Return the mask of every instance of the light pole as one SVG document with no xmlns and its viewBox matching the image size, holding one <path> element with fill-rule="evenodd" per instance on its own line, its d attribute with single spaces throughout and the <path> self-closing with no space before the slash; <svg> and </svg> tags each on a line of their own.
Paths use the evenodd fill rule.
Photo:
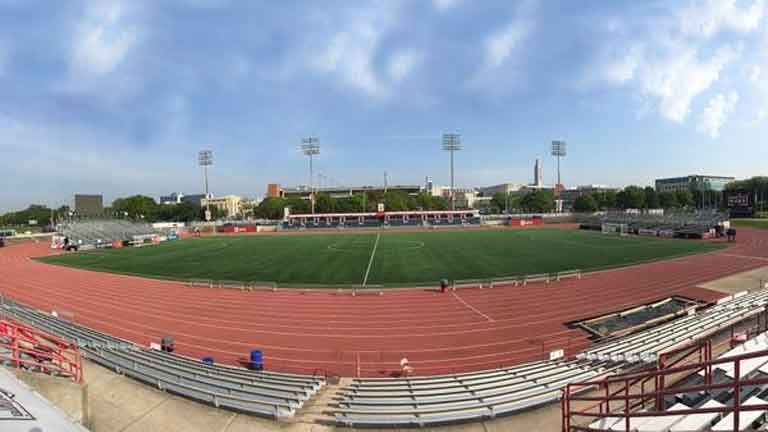
<svg viewBox="0 0 768 432">
<path fill-rule="evenodd" d="M 209 201 L 210 196 L 209 195 L 208 171 L 208 167 L 213 165 L 213 154 L 211 150 L 201 150 L 198 155 L 198 161 L 200 166 L 203 167 L 204 177 L 204 185 L 206 204 L 205 216 L 207 221 L 210 221 L 211 215 Z"/>
<path fill-rule="evenodd" d="M 319 138 L 315 137 L 302 138 L 302 152 L 309 157 L 309 183 L 310 189 L 311 211 L 313 215 L 315 212 L 315 201 L 313 181 L 313 156 L 320 154 Z"/>
<path fill-rule="evenodd" d="M 552 141 L 552 156 L 557 157 L 557 185 L 561 185 L 560 159 L 567 155 L 566 145 L 567 146 L 565 141 L 555 140 L 557 141 Z"/>
<path fill-rule="evenodd" d="M 551 154 L 557 158 L 557 183 L 554 188 L 555 192 L 556 202 L 557 205 L 556 212 L 561 212 L 562 201 L 560 199 L 560 194 L 562 186 L 561 180 L 560 163 L 560 159 L 566 156 L 567 153 L 566 148 L 566 141 L 556 140 L 552 141 L 551 150 L 552 150 Z"/>
<path fill-rule="evenodd" d="M 448 151 L 450 154 L 450 193 L 451 209 L 455 211 L 455 202 L 454 179 L 454 152 L 462 150 L 461 135 L 454 133 L 445 133 L 442 137 L 442 147 L 444 151 Z"/>
</svg>

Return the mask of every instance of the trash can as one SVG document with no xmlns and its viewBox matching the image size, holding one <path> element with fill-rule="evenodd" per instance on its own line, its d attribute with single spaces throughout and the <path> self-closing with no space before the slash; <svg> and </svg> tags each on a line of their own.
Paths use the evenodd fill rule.
<svg viewBox="0 0 768 432">
<path fill-rule="evenodd" d="M 250 354 L 250 358 L 249 367 L 252 370 L 263 370 L 263 355 L 261 350 L 252 350 Z"/>
<path fill-rule="evenodd" d="M 213 366 L 215 362 L 213 357 L 207 356 L 202 358 L 202 362 L 206 365 L 211 366 Z"/>
</svg>

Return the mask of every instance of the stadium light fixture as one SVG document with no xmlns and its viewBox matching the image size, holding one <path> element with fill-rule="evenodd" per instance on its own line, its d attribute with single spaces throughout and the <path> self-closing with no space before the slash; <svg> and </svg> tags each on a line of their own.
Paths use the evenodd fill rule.
<svg viewBox="0 0 768 432">
<path fill-rule="evenodd" d="M 567 145 L 565 141 L 557 140 L 552 141 L 551 150 L 551 155 L 557 158 L 557 184 L 555 188 L 556 190 L 561 183 L 560 158 L 567 156 Z"/>
<path fill-rule="evenodd" d="M 201 150 L 198 154 L 198 161 L 200 166 L 203 167 L 204 177 L 204 184 L 206 204 L 206 210 L 205 214 L 207 222 L 211 220 L 211 216 L 209 200 L 210 197 L 209 192 L 208 171 L 208 167 L 213 165 L 213 154 L 212 150 Z"/>
<path fill-rule="evenodd" d="M 313 215 L 315 212 L 315 199 L 313 175 L 313 157 L 320 154 L 319 138 L 315 137 L 302 138 L 302 143 L 301 147 L 303 154 L 309 157 L 309 183 L 310 191 L 311 211 Z"/>
<path fill-rule="evenodd" d="M 462 150 L 461 135 L 454 133 L 444 133 L 442 137 L 442 147 L 444 151 L 448 151 L 450 154 L 450 193 L 451 209 L 455 211 L 454 170 L 454 152 Z"/>
</svg>

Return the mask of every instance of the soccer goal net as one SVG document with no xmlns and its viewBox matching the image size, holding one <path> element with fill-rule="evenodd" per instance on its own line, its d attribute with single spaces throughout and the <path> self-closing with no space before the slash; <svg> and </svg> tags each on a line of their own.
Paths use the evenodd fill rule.
<svg viewBox="0 0 768 432">
<path fill-rule="evenodd" d="M 602 226 L 602 234 L 611 234 L 626 235 L 628 231 L 626 224 L 612 223 L 603 223 Z"/>
</svg>

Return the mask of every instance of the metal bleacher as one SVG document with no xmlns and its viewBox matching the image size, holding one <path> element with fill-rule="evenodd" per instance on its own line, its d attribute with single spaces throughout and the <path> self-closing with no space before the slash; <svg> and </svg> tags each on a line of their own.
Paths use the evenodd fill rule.
<svg viewBox="0 0 768 432">
<path fill-rule="evenodd" d="M 110 369 L 163 390 L 215 406 L 270 418 L 290 417 L 326 384 L 325 377 L 249 370 L 235 367 L 205 364 L 197 360 L 169 353 L 144 348 L 33 309 L 4 298 L 0 312 L 13 317 L 54 335 L 77 342 L 87 358 Z"/>
<path fill-rule="evenodd" d="M 768 301 L 768 290 L 762 290 L 751 293 L 744 292 L 735 294 L 718 304 L 705 310 L 635 334 L 631 336 L 619 338 L 596 346 L 579 354 L 577 358 L 588 360 L 607 361 L 624 361 L 632 363 L 643 362 L 647 363 L 656 361 L 659 353 L 673 349 L 677 346 L 707 337 L 735 323 L 757 315 L 763 312 Z"/>
<path fill-rule="evenodd" d="M 82 221 L 67 223 L 62 223 L 57 226 L 57 231 L 60 235 L 68 237 L 73 243 L 82 244 L 87 244 L 110 243 L 114 241 L 129 241 L 137 237 L 152 235 L 155 231 L 150 224 L 133 222 L 124 220 L 98 220 L 94 221 Z"/>
<path fill-rule="evenodd" d="M 610 373 L 619 366 L 606 362 L 590 362 L 557 360 L 531 363 L 510 368 L 482 372 L 421 378 L 383 379 L 357 379 L 349 386 L 341 391 L 335 418 L 338 424 L 346 426 L 420 426 L 446 424 L 465 421 L 476 421 L 507 415 L 560 399 L 562 387 L 570 381 L 594 378 Z"/>
<path fill-rule="evenodd" d="M 712 388 L 703 387 L 705 374 L 703 370 L 678 383 L 679 393 L 667 397 L 664 404 L 668 407 L 661 411 L 664 415 L 627 417 L 619 413 L 608 413 L 609 415 L 593 421 L 588 426 L 589 430 L 600 431 L 669 432 L 681 432 L 698 431 L 711 432 L 768 430 L 766 419 L 768 402 L 768 333 L 762 333 L 757 336 L 733 348 L 718 357 L 718 361 L 753 353 L 753 356 L 738 360 L 740 365 L 740 372 L 737 378 L 734 373 L 734 362 L 719 362 L 712 365 Z M 738 427 L 735 427 L 735 410 L 737 398 L 739 403 Z M 738 385 L 736 379 L 746 382 Z M 757 409 L 742 409 L 751 406 Z M 688 412 L 680 415 L 675 412 Z M 740 391 L 736 393 L 737 386 Z"/>
</svg>

